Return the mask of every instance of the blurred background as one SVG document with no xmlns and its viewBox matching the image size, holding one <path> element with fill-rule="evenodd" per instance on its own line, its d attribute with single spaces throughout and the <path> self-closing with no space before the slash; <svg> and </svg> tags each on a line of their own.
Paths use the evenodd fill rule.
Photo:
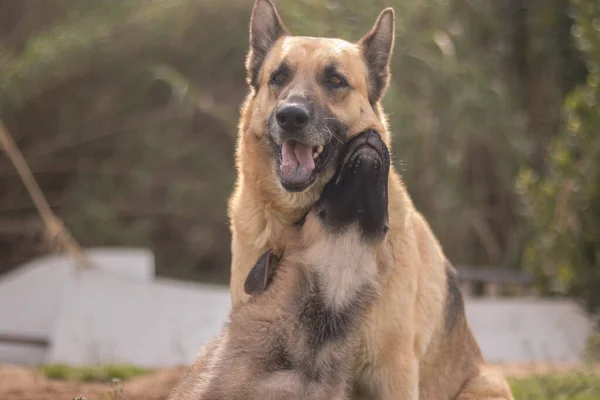
<svg viewBox="0 0 600 400">
<path fill-rule="evenodd" d="M 384 103 L 392 131 L 395 162 L 419 210 L 423 212 L 453 263 L 476 275 L 478 270 L 526 283 L 535 297 L 567 297 L 581 305 L 595 325 L 600 308 L 600 7 L 598 0 L 381 0 L 276 0 L 276 5 L 292 34 L 341 37 L 355 42 L 369 29 L 382 7 L 393 5 L 397 16 L 397 36 L 392 65 L 392 82 Z M 0 0 L 0 116 L 25 157 L 49 204 L 83 247 L 110 246 L 151 249 L 157 275 L 181 280 L 221 284 L 228 284 L 230 253 L 226 201 L 232 190 L 235 175 L 233 155 L 239 107 L 246 93 L 244 65 L 251 0 Z M 37 211 L 11 162 L 0 153 L 0 275 L 50 252 Z M 515 295 L 515 288 L 503 287 L 500 296 Z"/>
</svg>

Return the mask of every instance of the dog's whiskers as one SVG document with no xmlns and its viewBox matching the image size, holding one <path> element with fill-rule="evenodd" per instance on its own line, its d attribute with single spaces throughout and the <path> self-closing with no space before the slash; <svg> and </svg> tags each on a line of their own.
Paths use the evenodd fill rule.
<svg viewBox="0 0 600 400">
<path fill-rule="evenodd" d="M 343 142 L 340 138 L 336 136 L 330 128 L 326 126 L 325 129 L 328 133 L 329 133 L 330 137 L 327 143 L 328 144 L 334 138 L 341 144 L 343 144 Z"/>
</svg>

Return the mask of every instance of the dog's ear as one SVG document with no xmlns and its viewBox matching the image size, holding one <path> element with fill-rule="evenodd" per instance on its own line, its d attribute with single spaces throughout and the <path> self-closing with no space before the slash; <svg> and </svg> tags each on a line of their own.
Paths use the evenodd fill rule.
<svg viewBox="0 0 600 400">
<path fill-rule="evenodd" d="M 256 0 L 254 6 L 250 22 L 250 49 L 246 60 L 247 78 L 248 82 L 252 87 L 257 88 L 259 84 L 259 74 L 263 63 L 269 51 L 273 45 L 279 38 L 288 34 L 286 29 L 283 24 L 273 3 L 269 0 Z"/>
<path fill-rule="evenodd" d="M 374 25 L 371 29 L 358 43 L 369 72 L 369 100 L 373 104 L 379 101 L 385 92 L 390 81 L 389 65 L 393 47 L 395 34 L 395 16 L 392 8 L 387 8 L 381 12 Z"/>
<path fill-rule="evenodd" d="M 244 289 L 247 294 L 252 295 L 260 294 L 266 291 L 271 281 L 276 268 L 278 259 L 275 255 L 272 250 L 268 250 L 260 257 L 249 273 L 244 284 Z"/>
</svg>

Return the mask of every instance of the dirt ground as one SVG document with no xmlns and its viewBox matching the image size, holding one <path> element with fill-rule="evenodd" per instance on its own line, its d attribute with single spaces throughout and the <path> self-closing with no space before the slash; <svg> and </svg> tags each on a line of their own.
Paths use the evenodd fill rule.
<svg viewBox="0 0 600 400">
<path fill-rule="evenodd" d="M 110 400 L 111 384 L 90 383 L 48 380 L 35 369 L 14 366 L 0 365 L 0 400 L 71 400 L 78 396 L 83 396 L 88 400 Z M 122 383 L 123 393 L 122 400 L 161 400 L 166 398 L 170 390 L 177 382 L 184 368 L 174 368 L 161 370 L 138 377 Z"/>
<path fill-rule="evenodd" d="M 110 384 L 55 381 L 46 379 L 36 369 L 14 366 L 0 365 L 0 399 L 5 400 L 71 400 L 78 396 L 83 396 L 88 400 L 111 400 L 110 395 L 112 391 Z M 126 400 L 160 400 L 165 399 L 171 389 L 176 383 L 185 368 L 173 368 L 160 370 L 132 379 L 122 384 L 123 393 L 121 399 Z M 493 365 L 488 368 L 502 372 L 505 376 L 514 377 L 522 377 L 553 372 L 563 372 L 576 367 L 568 365 L 534 365 L 513 364 L 509 365 Z M 600 365 L 595 371 L 600 375 Z"/>
</svg>

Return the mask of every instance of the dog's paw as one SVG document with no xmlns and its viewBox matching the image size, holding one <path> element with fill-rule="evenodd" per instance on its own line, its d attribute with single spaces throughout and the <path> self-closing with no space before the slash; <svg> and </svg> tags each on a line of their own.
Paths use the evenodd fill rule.
<svg viewBox="0 0 600 400">
<path fill-rule="evenodd" d="M 382 196 L 386 198 L 387 205 L 387 181 L 389 173 L 390 163 L 390 155 L 387 146 L 383 141 L 378 133 L 374 131 L 366 131 L 356 136 L 348 142 L 343 152 L 338 170 L 333 179 L 333 185 L 338 186 L 340 190 L 351 191 L 361 190 L 371 193 L 378 193 L 383 190 Z"/>
<path fill-rule="evenodd" d="M 387 147 L 378 134 L 372 130 L 359 134 L 348 143 L 344 152 L 336 175 L 325 188 L 317 207 L 318 214 L 325 223 L 339 231 L 356 222 L 364 235 L 372 238 L 379 239 L 387 232 L 388 209 L 388 192 L 387 187 L 390 164 L 390 156 Z"/>
<path fill-rule="evenodd" d="M 374 131 L 366 131 L 353 138 L 347 145 L 342 157 L 338 173 L 335 179 L 336 184 L 342 184 L 343 180 L 366 179 L 372 179 L 375 185 L 380 184 L 386 180 L 389 173 L 390 159 L 389 152 L 386 145 L 381 138 L 379 134 Z"/>
</svg>

